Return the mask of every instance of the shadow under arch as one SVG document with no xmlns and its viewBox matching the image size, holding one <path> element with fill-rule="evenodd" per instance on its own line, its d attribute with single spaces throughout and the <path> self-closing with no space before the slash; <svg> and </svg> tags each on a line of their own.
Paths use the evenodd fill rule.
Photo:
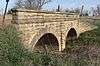
<svg viewBox="0 0 100 66">
<path fill-rule="evenodd" d="M 77 35 L 78 37 L 76 30 L 73 28 L 71 28 L 68 32 L 66 38 L 65 45 L 65 49 L 62 51 L 65 52 L 69 51 L 69 50 L 68 46 L 71 41 L 72 44 L 73 40 L 77 39 Z"/>
<path fill-rule="evenodd" d="M 58 40 L 54 34 L 50 33 L 44 33 L 46 34 L 42 35 L 43 36 L 39 38 L 41 39 L 39 39 L 34 47 L 34 51 L 39 51 L 43 52 L 47 51 L 51 52 L 49 51 L 59 51 L 59 44 Z"/>
<path fill-rule="evenodd" d="M 69 40 L 73 40 L 77 38 L 77 33 L 75 29 L 73 28 L 71 28 L 68 32 L 66 39 Z"/>
</svg>

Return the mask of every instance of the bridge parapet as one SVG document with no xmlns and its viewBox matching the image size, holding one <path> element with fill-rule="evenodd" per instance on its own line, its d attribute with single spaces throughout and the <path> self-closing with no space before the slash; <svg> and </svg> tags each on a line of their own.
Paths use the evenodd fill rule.
<svg viewBox="0 0 100 66">
<path fill-rule="evenodd" d="M 71 21 L 75 20 L 80 16 L 78 14 L 70 13 L 72 14 L 61 12 L 50 12 L 42 11 L 30 10 L 26 10 L 18 9 L 16 10 L 12 10 L 13 12 L 13 21 L 14 19 L 13 23 L 37 23 L 41 22 L 39 23 L 48 22 L 56 22 L 67 21 Z M 15 22 L 15 20 L 16 20 L 16 21 Z"/>
<path fill-rule="evenodd" d="M 80 22 L 86 22 L 94 25 L 95 20 L 91 17 L 87 16 L 82 17 L 78 18 L 80 19 Z"/>
</svg>

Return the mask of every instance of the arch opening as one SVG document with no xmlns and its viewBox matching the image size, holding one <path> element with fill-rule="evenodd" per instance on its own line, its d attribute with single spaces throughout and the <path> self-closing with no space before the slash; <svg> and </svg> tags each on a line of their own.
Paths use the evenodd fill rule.
<svg viewBox="0 0 100 66">
<path fill-rule="evenodd" d="M 59 43 L 55 35 L 54 35 L 50 33 L 47 33 L 45 34 L 41 37 L 40 38 L 36 44 L 34 48 L 34 51 L 39 51 L 43 52 L 47 51 L 51 52 L 49 51 L 58 51 L 59 49 Z"/>
<path fill-rule="evenodd" d="M 71 28 L 68 32 L 67 36 L 67 40 L 73 40 L 77 38 L 77 33 L 75 29 L 73 28 Z"/>
<path fill-rule="evenodd" d="M 71 28 L 68 32 L 66 37 L 65 48 L 64 50 L 65 52 L 68 51 L 68 46 L 70 43 L 70 47 L 72 43 L 73 45 L 73 42 L 76 38 L 77 40 L 77 33 L 75 29 L 73 28 Z"/>
</svg>

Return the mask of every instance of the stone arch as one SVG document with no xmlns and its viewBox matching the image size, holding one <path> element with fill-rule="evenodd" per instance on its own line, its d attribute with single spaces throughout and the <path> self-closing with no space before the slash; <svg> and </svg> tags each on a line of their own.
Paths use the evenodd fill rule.
<svg viewBox="0 0 100 66">
<path fill-rule="evenodd" d="M 79 35 L 77 30 L 74 28 L 70 28 L 67 32 L 67 34 L 65 38 L 65 47 L 66 49 L 66 45 L 68 44 L 68 41 L 72 40 L 77 39 Z"/>
<path fill-rule="evenodd" d="M 67 36 L 67 38 L 66 36 L 67 40 L 73 40 L 73 39 L 77 38 L 78 34 L 77 36 L 77 31 L 73 28 L 72 28 L 68 31 Z"/>
<path fill-rule="evenodd" d="M 67 49 L 68 41 L 73 40 L 77 38 L 78 38 L 79 34 L 78 35 L 78 30 L 76 28 L 72 27 L 68 29 L 66 35 L 64 45 L 64 49 L 62 50 L 66 50 Z"/>
<path fill-rule="evenodd" d="M 33 48 L 35 48 L 32 50 L 37 51 L 59 51 L 59 43 L 57 38 L 54 34 L 50 33 L 44 33 L 43 35 L 39 37 L 39 38 L 36 42 L 36 43 Z"/>
</svg>

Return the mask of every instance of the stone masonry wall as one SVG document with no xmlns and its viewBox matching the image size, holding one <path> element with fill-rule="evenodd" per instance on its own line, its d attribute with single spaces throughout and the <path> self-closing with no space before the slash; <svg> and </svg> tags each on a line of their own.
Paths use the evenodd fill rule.
<svg viewBox="0 0 100 66">
<path fill-rule="evenodd" d="M 11 24 L 12 16 L 13 15 L 7 15 L 5 16 L 5 20 L 4 24 L 7 25 Z M 3 16 L 1 14 L 0 19 L 0 26 L 2 26 Z"/>
<path fill-rule="evenodd" d="M 80 19 L 78 14 L 73 14 L 73 13 L 71 14 L 59 12 L 47 12 L 43 11 L 27 10 L 18 9 L 16 10 L 12 10 L 13 12 L 12 17 L 13 15 L 12 22 L 16 27 L 17 28 L 19 28 L 17 29 L 23 33 L 21 35 L 22 41 L 25 47 L 29 49 L 34 50 L 34 48 L 37 42 L 43 35 L 47 33 L 51 33 L 58 39 L 59 45 L 59 51 L 61 51 L 65 49 L 66 43 L 67 38 L 66 40 L 66 38 L 68 33 L 71 28 L 74 28 L 75 29 L 77 33 L 77 38 L 79 35 L 79 34 L 84 32 L 90 30 L 94 29 L 94 26 L 89 23 L 88 20 L 82 21 L 82 19 Z"/>
</svg>

